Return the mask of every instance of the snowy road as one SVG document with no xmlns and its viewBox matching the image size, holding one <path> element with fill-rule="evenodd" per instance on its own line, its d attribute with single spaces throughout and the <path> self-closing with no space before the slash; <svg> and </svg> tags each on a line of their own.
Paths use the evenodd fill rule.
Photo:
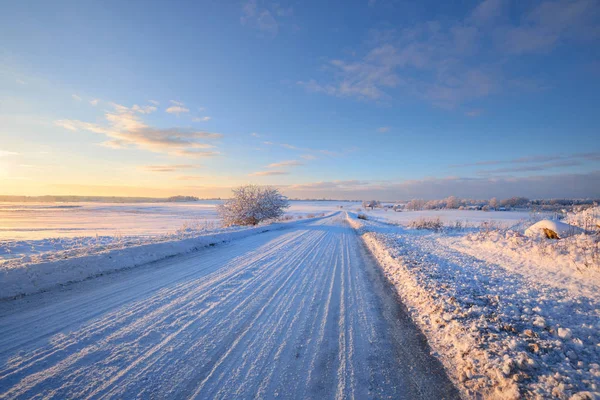
<svg viewBox="0 0 600 400">
<path fill-rule="evenodd" d="M 72 285 L 65 291 L 35 295 L 0 305 L 0 398 L 198 398 L 395 398 L 456 398 L 457 394 L 437 361 L 431 356 L 423 338 L 397 303 L 375 265 L 341 215 L 295 226 L 290 229 L 268 232 L 139 268 Z"/>
</svg>

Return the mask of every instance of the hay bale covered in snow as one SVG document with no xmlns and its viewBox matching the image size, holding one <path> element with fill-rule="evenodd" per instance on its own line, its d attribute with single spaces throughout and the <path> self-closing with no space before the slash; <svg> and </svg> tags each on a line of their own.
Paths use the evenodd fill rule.
<svg viewBox="0 0 600 400">
<path fill-rule="evenodd" d="M 530 227 L 525 231 L 525 235 L 531 237 L 536 237 L 543 236 L 552 239 L 559 239 L 586 232 L 581 228 L 558 221 L 546 220 L 541 220 Z"/>
</svg>

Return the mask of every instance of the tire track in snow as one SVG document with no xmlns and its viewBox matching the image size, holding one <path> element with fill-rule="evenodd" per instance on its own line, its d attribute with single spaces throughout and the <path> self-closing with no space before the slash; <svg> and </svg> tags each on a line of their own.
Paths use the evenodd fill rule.
<svg viewBox="0 0 600 400">
<path fill-rule="evenodd" d="M 124 274 L 124 281 L 97 286 L 54 304 L 33 306 L 21 315 L 0 316 L 0 347 L 0 398 L 251 398 L 424 398 L 421 382 L 428 382 L 427 397 L 433 392 L 441 398 L 453 397 L 455 392 L 426 348 L 402 349 L 392 321 L 387 321 L 382 312 L 384 306 L 372 283 L 374 266 L 354 234 L 340 218 L 326 218 L 288 231 L 270 232 L 162 262 L 155 269 Z M 400 355 L 413 352 L 430 364 L 414 369 L 409 366 L 413 359 L 399 359 Z M 436 379 L 413 376 L 424 369 L 435 371 Z"/>
</svg>

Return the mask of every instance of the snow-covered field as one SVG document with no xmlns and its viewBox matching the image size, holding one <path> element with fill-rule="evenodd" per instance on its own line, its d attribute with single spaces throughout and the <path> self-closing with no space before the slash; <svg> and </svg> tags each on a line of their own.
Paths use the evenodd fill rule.
<svg viewBox="0 0 600 400">
<path fill-rule="evenodd" d="M 401 225 L 407 226 L 413 221 L 420 219 L 435 219 L 439 218 L 441 222 L 447 225 L 459 222 L 464 226 L 478 228 L 482 223 L 492 221 L 495 225 L 508 228 L 522 224 L 533 219 L 539 219 L 553 217 L 552 213 L 536 213 L 528 211 L 490 211 L 468 210 L 430 210 L 408 211 L 394 212 L 396 211 L 377 208 L 373 210 L 360 210 L 372 219 L 394 223 Z"/>
<path fill-rule="evenodd" d="M 332 385 L 338 388 L 332 395 L 363 395 L 364 386 L 381 394 L 411 395 L 397 392 L 389 378 L 423 393 L 422 370 L 405 369 L 387 358 L 377 367 L 363 349 L 372 345 L 379 329 L 390 325 L 373 314 L 376 300 L 366 282 L 365 270 L 376 270 L 362 253 L 346 222 L 359 232 L 447 372 L 464 397 L 588 399 L 600 395 L 600 237 L 596 233 L 600 208 L 569 216 L 564 221 L 584 229 L 571 229 L 560 223 L 548 221 L 537 225 L 556 228 L 562 239 L 553 241 L 526 229 L 535 222 L 553 215 L 524 212 L 493 212 L 458 210 L 405 211 L 361 210 L 367 220 L 358 219 L 359 203 L 317 201 L 293 203 L 283 221 L 251 227 L 222 228 L 215 212 L 216 202 L 176 204 L 83 204 L 66 208 L 62 205 L 2 206 L 5 239 L 0 243 L 0 299 L 50 290 L 35 297 L 31 311 L 25 299 L 0 302 L 1 338 L 12 346 L 1 352 L 0 383 L 5 384 L 9 398 L 37 394 L 47 385 L 66 396 L 83 387 L 91 394 L 125 395 L 142 390 L 140 378 L 153 380 L 148 395 L 168 396 L 165 390 L 187 382 L 193 368 L 167 382 L 160 378 L 173 362 L 161 344 L 166 340 L 186 365 L 193 364 L 183 338 L 191 335 L 214 349 L 205 361 L 213 366 L 193 393 L 231 396 L 261 393 L 291 393 L 285 383 L 305 394 L 320 395 Z M 162 321 L 167 315 L 162 308 L 223 319 L 213 330 L 198 320 L 174 319 L 165 326 L 145 317 L 148 311 Z M 314 361 L 301 361 L 304 371 L 321 371 L 325 384 L 297 380 L 301 371 L 289 366 L 304 354 Z M 383 339 L 407 343 L 419 333 L 407 325 Z M 205 284 L 210 295 L 201 301 L 186 295 L 192 286 Z M 246 315 L 261 314 L 239 338 L 222 333 L 242 329 Z M 257 348 L 255 342 L 264 330 L 280 332 Z M 104 372 L 113 377 L 100 387 L 88 378 Z M 420 349 L 416 342 L 396 356 L 410 358 Z M 335 356 L 324 356 L 317 350 L 325 341 Z M 433 230 L 414 228 L 426 225 L 414 221 L 439 221 Z M 40 337 L 19 337 L 35 325 Z M 376 368 L 386 368 L 384 382 L 377 381 Z M 94 234 L 94 223 L 106 228 L 105 234 Z M 85 340 L 96 336 L 103 338 L 102 346 Z M 102 359 L 103 372 L 88 360 Z M 63 315 L 62 306 L 68 306 L 75 319 Z M 284 272 L 291 267 L 295 278 L 288 281 Z M 77 281 L 64 292 L 52 289 Z M 411 384 L 395 374 L 411 374 Z M 35 346 L 34 352 L 20 352 L 24 346 Z M 336 378 L 322 371 L 337 368 Z M 277 369 L 265 360 L 281 360 Z M 278 324 L 283 320 L 291 324 L 287 331 Z M 47 343 L 49 332 L 62 332 Z M 97 330 L 106 322 L 112 321 L 108 330 Z M 239 393 L 222 391 L 239 385 Z M 436 369 L 428 360 L 420 367 Z M 230 299 L 219 294 L 240 292 Z M 275 297 L 261 297 L 262 289 Z M 66 295 L 64 305 L 56 301 Z"/>
<path fill-rule="evenodd" d="M 131 204 L 109 203 L 0 203 L 0 261 L 30 256 L 39 261 L 52 259 L 60 252 L 59 258 L 71 254 L 82 255 L 88 252 L 95 252 L 107 249 L 122 248 L 136 245 L 188 238 L 220 228 L 220 220 L 216 212 L 216 206 L 222 202 L 205 200 L 187 203 L 139 203 Z M 340 206 L 349 207 L 357 203 L 327 201 L 293 201 L 286 214 L 296 219 L 310 217 L 337 210 Z"/>
<path fill-rule="evenodd" d="M 594 398 L 600 394 L 600 269 L 598 255 L 598 236 L 593 234 L 573 236 L 559 241 L 523 235 L 525 227 L 534 221 L 522 222 L 517 213 L 469 211 L 471 221 L 486 215 L 508 217 L 493 222 L 459 229 L 445 228 L 434 231 L 408 228 L 413 220 L 440 216 L 451 227 L 463 211 L 415 212 L 399 213 L 376 211 L 365 213 L 368 220 L 360 220 L 351 212 L 348 220 L 358 230 L 422 330 L 457 385 L 466 397 L 475 396 L 509 398 Z"/>
</svg>

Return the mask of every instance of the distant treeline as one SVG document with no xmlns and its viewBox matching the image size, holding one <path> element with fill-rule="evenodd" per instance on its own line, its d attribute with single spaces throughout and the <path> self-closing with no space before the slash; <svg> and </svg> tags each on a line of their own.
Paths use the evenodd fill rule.
<svg viewBox="0 0 600 400">
<path fill-rule="evenodd" d="M 579 207 L 585 207 L 600 203 L 600 199 L 537 199 L 533 200 L 523 197 L 514 197 L 503 199 L 492 198 L 488 200 L 466 199 L 451 196 L 444 199 L 438 200 L 432 200 L 414 199 L 404 203 L 399 202 L 405 209 L 410 210 L 452 209 L 473 209 L 492 210 L 529 209 L 543 211 L 558 211 L 562 209 L 571 209 Z"/>
<path fill-rule="evenodd" d="M 55 196 L 51 195 L 39 196 L 12 196 L 0 195 L 0 202 L 83 202 L 92 202 L 115 203 L 150 203 L 173 202 L 190 202 L 202 200 L 220 200 L 220 198 L 201 199 L 194 196 L 174 196 L 166 198 L 134 197 L 104 196 Z"/>
</svg>

